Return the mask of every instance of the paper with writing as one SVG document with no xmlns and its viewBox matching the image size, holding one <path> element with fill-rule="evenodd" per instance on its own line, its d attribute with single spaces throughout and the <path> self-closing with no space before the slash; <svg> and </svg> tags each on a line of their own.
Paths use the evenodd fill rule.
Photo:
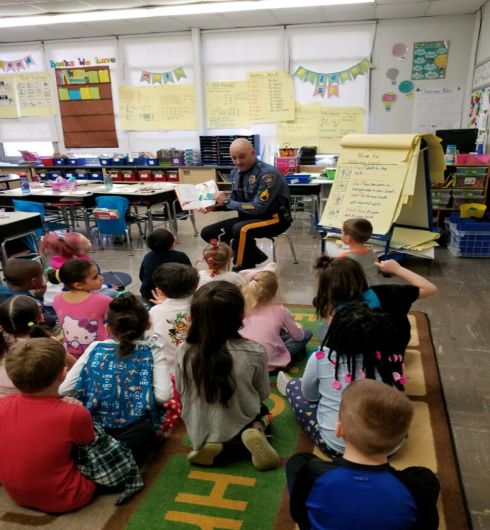
<svg viewBox="0 0 490 530">
<path fill-rule="evenodd" d="M 285 71 L 268 71 L 264 72 L 253 72 L 248 74 L 248 78 L 250 95 L 250 115 L 252 123 L 272 123 L 282 121 L 289 121 L 294 120 L 295 105 L 294 98 L 294 89 L 292 77 Z"/>
<path fill-rule="evenodd" d="M 207 120 L 208 128 L 250 128 L 249 91 L 249 85 L 248 81 L 228 81 L 226 82 L 211 82 L 206 84 Z"/>
</svg>

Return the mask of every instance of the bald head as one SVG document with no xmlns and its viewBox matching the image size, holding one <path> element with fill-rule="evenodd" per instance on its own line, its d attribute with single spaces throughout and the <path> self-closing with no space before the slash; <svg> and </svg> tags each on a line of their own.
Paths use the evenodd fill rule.
<svg viewBox="0 0 490 530">
<path fill-rule="evenodd" d="M 230 146 L 230 155 L 233 162 L 241 173 L 246 171 L 252 167 L 255 162 L 256 158 L 256 154 L 254 149 L 251 143 L 247 139 L 243 138 L 239 138 L 234 140 Z"/>
</svg>

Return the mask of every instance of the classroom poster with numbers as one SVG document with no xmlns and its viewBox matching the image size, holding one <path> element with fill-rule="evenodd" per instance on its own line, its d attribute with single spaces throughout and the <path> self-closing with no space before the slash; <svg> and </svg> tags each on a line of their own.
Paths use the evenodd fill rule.
<svg viewBox="0 0 490 530">
<path fill-rule="evenodd" d="M 37 73 L 31 73 L 19 74 L 15 76 L 16 89 L 20 112 L 21 116 L 42 116 L 55 114 L 53 94 L 51 88 L 51 83 L 50 74 L 42 72 Z"/>
<path fill-rule="evenodd" d="M 207 124 L 208 128 L 250 128 L 249 93 L 249 83 L 246 81 L 220 81 L 218 82 L 209 82 L 206 86 L 206 96 Z"/>
<path fill-rule="evenodd" d="M 135 87 L 124 86 L 119 88 L 119 106 L 121 125 L 122 130 L 138 131 L 161 130 L 196 130 L 196 118 L 195 93 L 193 85 L 180 85 L 181 86 Z"/>
<path fill-rule="evenodd" d="M 248 74 L 248 78 L 250 94 L 250 115 L 252 123 L 273 123 L 283 121 L 290 121 L 295 119 L 295 106 L 293 78 L 285 71 L 268 71 L 264 72 L 252 72 Z"/>
<path fill-rule="evenodd" d="M 10 75 L 0 75 L 0 118 L 16 118 L 19 116 L 17 106 L 15 87 L 14 76 Z"/>
</svg>

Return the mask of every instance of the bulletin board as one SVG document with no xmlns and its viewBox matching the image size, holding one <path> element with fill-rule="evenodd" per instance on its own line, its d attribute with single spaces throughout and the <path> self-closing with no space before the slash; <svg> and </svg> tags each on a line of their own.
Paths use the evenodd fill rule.
<svg viewBox="0 0 490 530">
<path fill-rule="evenodd" d="M 64 140 L 64 144 L 68 148 L 118 147 L 118 143 L 115 124 L 112 94 L 110 69 L 106 66 L 100 67 L 66 68 L 59 68 L 55 69 L 56 80 Z"/>
</svg>

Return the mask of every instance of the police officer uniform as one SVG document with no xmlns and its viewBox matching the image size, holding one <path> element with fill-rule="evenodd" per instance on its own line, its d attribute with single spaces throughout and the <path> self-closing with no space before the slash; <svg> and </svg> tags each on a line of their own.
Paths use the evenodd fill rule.
<svg viewBox="0 0 490 530">
<path fill-rule="evenodd" d="M 230 197 L 224 204 L 225 209 L 238 211 L 238 217 L 226 220 L 204 227 L 200 236 L 207 241 L 217 238 L 226 243 L 233 241 L 234 263 L 237 268 L 253 268 L 257 264 L 265 260 L 266 256 L 257 248 L 255 238 L 273 237 L 285 232 L 292 222 L 289 188 L 281 172 L 275 167 L 256 159 L 251 168 L 241 174 L 236 167 L 230 175 L 232 186 Z"/>
</svg>

